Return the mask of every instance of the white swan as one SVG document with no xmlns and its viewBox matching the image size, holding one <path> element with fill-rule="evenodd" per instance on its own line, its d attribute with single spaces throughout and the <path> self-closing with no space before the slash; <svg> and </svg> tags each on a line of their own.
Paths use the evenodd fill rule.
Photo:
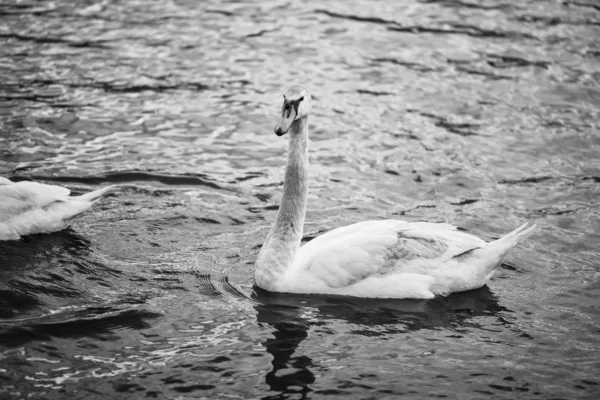
<svg viewBox="0 0 600 400">
<path fill-rule="evenodd" d="M 392 220 L 367 221 L 332 230 L 300 247 L 307 203 L 308 137 L 308 119 L 311 109 L 311 97 L 306 89 L 293 85 L 285 94 L 281 118 L 274 129 L 278 137 L 290 131 L 289 151 L 281 203 L 274 222 L 256 260 L 255 283 L 261 288 L 271 292 L 326 294 L 380 298 L 425 298 L 478 288 L 485 284 L 511 248 L 535 230 L 535 224 L 527 223 L 501 238 L 488 243 L 474 236 L 458 231 L 453 226 L 446 224 Z"/>
<path fill-rule="evenodd" d="M 40 233 L 48 233 L 58 231 L 66 228 L 74 217 L 88 209 L 108 191 L 112 189 L 112 185 L 77 197 L 70 197 L 68 189 L 58 186 L 25 181 L 15 183 L 6 178 L 0 177 L 0 240 L 15 240 L 25 235 Z"/>
</svg>

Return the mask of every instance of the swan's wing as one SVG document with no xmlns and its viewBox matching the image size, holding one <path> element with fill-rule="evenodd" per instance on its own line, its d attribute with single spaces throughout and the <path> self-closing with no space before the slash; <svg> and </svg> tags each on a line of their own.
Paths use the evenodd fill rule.
<svg viewBox="0 0 600 400">
<path fill-rule="evenodd" d="M 13 218 L 37 208 L 43 208 L 57 202 L 68 201 L 70 191 L 65 188 L 57 186 L 25 181 L 15 183 L 11 182 L 6 184 L 7 179 L 4 178 L 0 185 L 0 222 L 5 222 Z"/>
<path fill-rule="evenodd" d="M 469 251 L 485 245 L 484 241 L 475 237 L 458 231 L 452 226 L 445 224 L 419 223 L 408 223 L 403 221 L 387 220 L 385 221 L 370 221 L 334 230 L 318 237 L 299 249 L 292 272 L 306 273 L 328 286 L 337 288 L 350 285 L 371 276 L 392 273 L 425 273 L 442 266 L 445 261 Z"/>
</svg>

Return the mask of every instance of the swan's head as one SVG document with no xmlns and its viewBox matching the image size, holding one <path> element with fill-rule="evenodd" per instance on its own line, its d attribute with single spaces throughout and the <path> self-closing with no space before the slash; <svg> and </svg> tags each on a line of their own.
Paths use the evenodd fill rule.
<svg viewBox="0 0 600 400">
<path fill-rule="evenodd" d="M 293 122 L 309 116 L 311 109 L 311 97 L 309 92 L 304 88 L 300 86 L 291 86 L 284 95 L 284 99 L 281 116 L 274 129 L 275 133 L 279 136 L 281 136 L 288 132 Z"/>
</svg>

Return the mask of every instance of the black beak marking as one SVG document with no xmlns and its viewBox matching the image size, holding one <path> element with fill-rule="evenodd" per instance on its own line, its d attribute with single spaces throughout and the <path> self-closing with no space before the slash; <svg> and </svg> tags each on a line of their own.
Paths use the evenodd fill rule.
<svg viewBox="0 0 600 400">
<path fill-rule="evenodd" d="M 285 103 L 284 106 L 284 111 L 287 110 L 287 113 L 286 118 L 288 118 L 290 117 L 292 106 L 291 108 L 291 103 Z"/>
<path fill-rule="evenodd" d="M 293 107 L 296 113 L 297 116 L 298 114 L 298 110 L 300 103 L 304 98 L 305 97 L 302 97 L 296 100 L 288 100 L 284 98 L 284 111 L 288 110 L 287 111 L 287 114 L 286 118 L 289 118 L 291 111 L 292 107 Z"/>
</svg>

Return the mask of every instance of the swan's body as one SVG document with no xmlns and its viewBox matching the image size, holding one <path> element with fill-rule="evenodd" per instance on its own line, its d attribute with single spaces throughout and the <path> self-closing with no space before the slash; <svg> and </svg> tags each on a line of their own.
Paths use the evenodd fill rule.
<svg viewBox="0 0 600 400">
<path fill-rule="evenodd" d="M 88 209 L 108 191 L 113 187 L 109 186 L 77 197 L 71 197 L 68 189 L 58 186 L 25 181 L 19 182 L 13 182 L 0 176 L 0 240 L 15 240 L 25 235 L 40 233 L 48 233 L 58 231 L 66 228 L 74 217 Z"/>
<path fill-rule="evenodd" d="M 453 225 L 395 220 L 367 221 L 332 230 L 300 247 L 307 202 L 308 136 L 307 118 L 310 111 L 310 93 L 294 85 L 285 95 L 282 116 L 274 131 L 280 136 L 290 131 L 290 144 L 282 200 L 275 220 L 256 261 L 255 282 L 259 287 L 272 292 L 330 294 L 363 297 L 398 298 L 431 298 L 437 295 L 479 288 L 488 281 L 511 248 L 534 231 L 536 225 L 527 223 L 498 240 L 487 243 L 477 237 L 458 231 Z"/>
</svg>

